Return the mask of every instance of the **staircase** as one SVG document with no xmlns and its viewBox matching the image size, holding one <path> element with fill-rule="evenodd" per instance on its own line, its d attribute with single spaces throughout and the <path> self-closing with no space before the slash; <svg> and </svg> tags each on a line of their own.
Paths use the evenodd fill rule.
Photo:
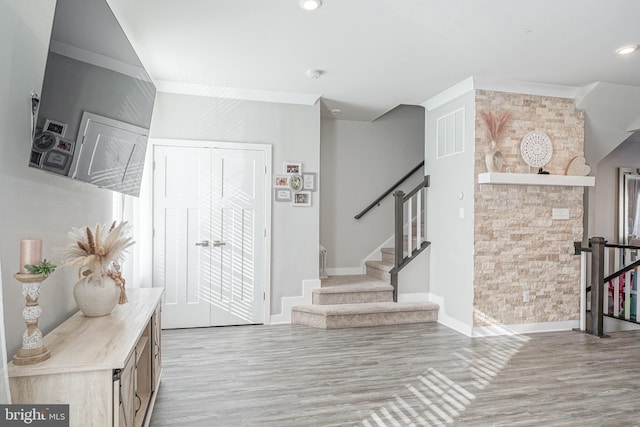
<svg viewBox="0 0 640 427">
<path fill-rule="evenodd" d="M 438 307 L 435 303 L 425 302 L 398 303 L 393 301 L 393 287 L 389 284 L 390 278 L 390 272 L 394 267 L 393 261 L 395 253 L 394 248 L 382 248 L 382 261 L 366 261 L 366 275 L 334 276 L 322 280 L 321 287 L 313 290 L 311 305 L 300 305 L 292 307 L 292 323 L 314 327 L 328 329 L 377 326 L 416 323 L 431 323 L 437 321 Z"/>
<path fill-rule="evenodd" d="M 436 304 L 428 302 L 397 303 L 398 273 L 431 244 L 425 240 L 423 195 L 429 184 L 429 177 L 425 176 L 423 181 L 406 195 L 402 190 L 394 192 L 394 248 L 381 248 L 381 261 L 366 261 L 366 275 L 338 276 L 330 277 L 321 281 L 321 287 L 312 291 L 312 305 L 300 305 L 291 307 L 291 323 L 327 329 L 437 322 L 438 308 Z M 407 178 L 425 163 L 422 162 L 355 217 L 359 219 L 370 210 L 379 205 L 379 201 L 391 192 Z"/>
</svg>

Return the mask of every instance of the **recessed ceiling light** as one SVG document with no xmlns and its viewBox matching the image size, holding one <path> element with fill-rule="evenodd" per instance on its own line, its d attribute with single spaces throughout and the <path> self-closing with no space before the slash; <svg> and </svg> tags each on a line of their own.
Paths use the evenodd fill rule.
<svg viewBox="0 0 640 427">
<path fill-rule="evenodd" d="M 637 45 L 628 45 L 618 48 L 616 51 L 617 54 L 622 55 L 627 55 L 632 53 L 638 50 L 639 46 Z"/>
<path fill-rule="evenodd" d="M 317 9 L 322 5 L 322 1 L 320 0 L 300 0 L 300 6 L 305 10 L 311 11 Z"/>
<path fill-rule="evenodd" d="M 341 110 L 336 108 L 337 109 L 334 109 L 330 110 L 330 111 L 333 116 L 339 116 L 341 114 Z"/>
</svg>

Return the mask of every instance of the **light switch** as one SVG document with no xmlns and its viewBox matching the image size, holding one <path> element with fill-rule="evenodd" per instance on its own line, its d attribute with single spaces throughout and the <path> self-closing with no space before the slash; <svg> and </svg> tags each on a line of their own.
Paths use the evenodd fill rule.
<svg viewBox="0 0 640 427">
<path fill-rule="evenodd" d="M 569 218 L 569 209 L 567 208 L 553 208 L 552 211 L 552 219 L 557 220 L 568 220 Z"/>
<path fill-rule="evenodd" d="M 464 208 L 459 208 L 459 217 L 460 219 L 464 219 Z"/>
</svg>

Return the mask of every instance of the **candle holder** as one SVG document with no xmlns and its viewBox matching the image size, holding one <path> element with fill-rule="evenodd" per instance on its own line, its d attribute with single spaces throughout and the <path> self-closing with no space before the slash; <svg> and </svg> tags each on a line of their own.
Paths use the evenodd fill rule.
<svg viewBox="0 0 640 427">
<path fill-rule="evenodd" d="M 23 334 L 22 347 L 13 358 L 14 365 L 29 365 L 41 362 L 50 358 L 50 352 L 44 346 L 42 342 L 42 333 L 38 328 L 38 320 L 42 313 L 42 309 L 39 306 L 40 285 L 47 277 L 40 274 L 32 274 L 16 273 L 13 277 L 22 284 L 22 293 L 26 301 L 22 314 L 26 324 L 27 328 Z"/>
</svg>

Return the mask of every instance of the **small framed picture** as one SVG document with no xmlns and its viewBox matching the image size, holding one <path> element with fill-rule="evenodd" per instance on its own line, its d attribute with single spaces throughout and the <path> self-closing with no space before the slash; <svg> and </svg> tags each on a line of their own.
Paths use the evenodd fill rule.
<svg viewBox="0 0 640 427">
<path fill-rule="evenodd" d="M 275 189 L 275 201 L 278 202 L 291 202 L 292 198 L 292 194 L 290 190 L 279 189 Z"/>
<path fill-rule="evenodd" d="M 291 175 L 290 178 L 290 187 L 294 192 L 298 192 L 303 189 L 303 179 L 301 175 Z"/>
<path fill-rule="evenodd" d="M 46 119 L 45 122 L 44 126 L 43 131 L 48 131 L 57 135 L 60 137 L 64 137 L 66 130 L 67 126 L 68 125 L 57 121 Z"/>
<path fill-rule="evenodd" d="M 301 192 L 295 193 L 293 195 L 293 206 L 311 206 L 311 193 L 302 191 Z"/>
<path fill-rule="evenodd" d="M 304 173 L 302 174 L 303 180 L 303 188 L 301 188 L 305 191 L 315 192 L 317 189 L 316 182 L 317 178 L 317 174 L 315 173 Z"/>
<path fill-rule="evenodd" d="M 290 176 L 286 175 L 275 175 L 274 178 L 274 188 L 289 188 L 290 182 Z"/>
<path fill-rule="evenodd" d="M 72 141 L 62 140 L 64 139 L 59 139 L 55 147 L 58 149 L 68 152 L 72 152 L 73 150 L 74 143 Z"/>
<path fill-rule="evenodd" d="M 302 170 L 302 164 L 298 162 L 284 162 L 284 168 L 283 172 L 288 175 L 300 175 Z"/>
</svg>

